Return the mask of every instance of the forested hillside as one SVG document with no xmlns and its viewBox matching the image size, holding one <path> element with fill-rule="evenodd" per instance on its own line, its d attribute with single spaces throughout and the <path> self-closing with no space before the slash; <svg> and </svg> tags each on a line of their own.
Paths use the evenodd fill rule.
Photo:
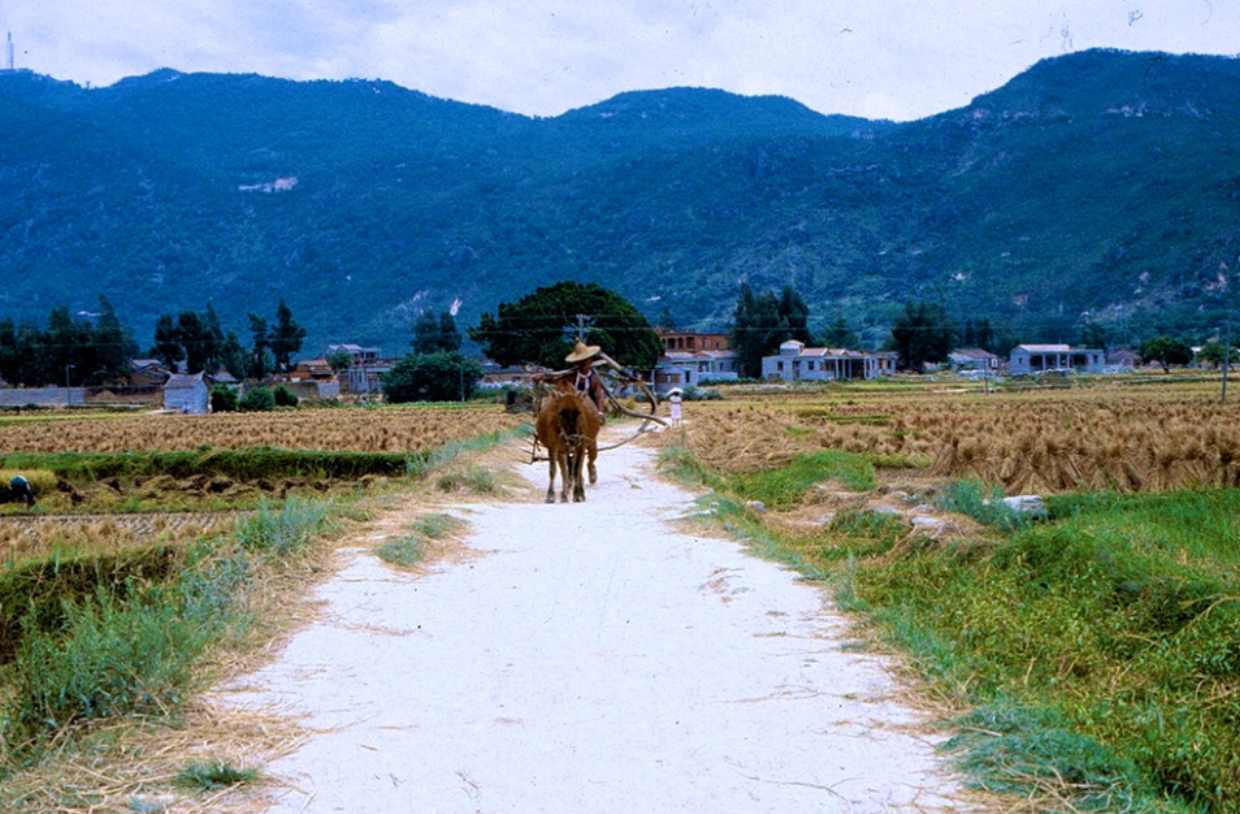
<svg viewBox="0 0 1240 814">
<path fill-rule="evenodd" d="M 462 326 L 541 285 L 565 279 L 601 283 L 655 317 L 666 305 L 680 324 L 719 329 L 730 315 L 742 280 L 758 290 L 794 285 L 822 323 L 843 315 L 869 346 L 881 341 L 906 300 L 936 300 L 959 319 L 984 317 L 1024 340 L 1071 341 L 1083 315 L 1110 325 L 1118 342 L 1159 331 L 1201 338 L 1223 322 L 1228 293 L 1218 283 L 1240 260 L 1240 60 L 1092 50 L 1046 61 L 962 109 L 904 125 L 817 114 L 791 100 L 689 88 L 630 93 L 553 118 L 536 119 L 431 97 L 381 81 L 293 82 L 255 76 L 157 73 L 92 90 L 26 72 L 0 73 L 0 267 L 5 270 L 0 316 L 40 320 L 56 304 L 89 311 L 104 293 L 144 345 L 158 314 L 213 305 L 228 328 L 243 329 L 247 311 L 269 312 L 282 296 L 309 332 L 307 350 L 329 341 L 361 341 L 403 354 L 417 309 L 459 307 Z"/>
</svg>

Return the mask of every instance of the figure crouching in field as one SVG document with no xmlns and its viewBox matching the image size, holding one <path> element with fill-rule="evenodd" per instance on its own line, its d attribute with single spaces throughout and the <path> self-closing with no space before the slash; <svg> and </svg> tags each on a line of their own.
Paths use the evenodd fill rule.
<svg viewBox="0 0 1240 814">
<path fill-rule="evenodd" d="M 32 488 L 26 478 L 20 475 L 15 475 L 10 482 L 10 501 L 22 503 L 28 507 L 33 508 L 37 502 L 37 499 Z"/>
</svg>

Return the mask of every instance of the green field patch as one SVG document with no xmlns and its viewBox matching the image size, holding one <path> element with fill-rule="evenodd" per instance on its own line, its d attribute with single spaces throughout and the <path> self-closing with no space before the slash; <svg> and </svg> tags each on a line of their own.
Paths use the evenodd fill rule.
<svg viewBox="0 0 1240 814">
<path fill-rule="evenodd" d="M 67 619 L 66 604 L 78 603 L 102 593 L 128 596 L 141 586 L 166 579 L 177 569 L 178 557 L 177 549 L 170 547 L 155 547 L 121 553 L 93 556 L 81 556 L 65 559 L 55 556 L 43 561 L 12 567 L 0 568 L 0 665 L 12 662 L 27 632 L 51 633 L 63 629 Z"/>
<path fill-rule="evenodd" d="M 727 487 L 740 498 L 760 501 L 769 508 L 790 508 L 800 504 L 809 490 L 817 484 L 832 481 L 851 491 L 864 491 L 875 487 L 874 467 L 864 456 L 836 450 L 821 450 L 794 455 L 788 465 L 775 469 L 727 477 Z"/>
<path fill-rule="evenodd" d="M 369 475 L 400 476 L 420 467 L 429 454 L 311 451 L 258 447 L 240 450 L 208 449 L 189 451 L 143 451 L 116 453 L 15 453 L 0 458 L 0 465 L 8 469 L 41 469 L 53 472 L 61 479 L 74 483 L 92 482 L 108 478 L 165 475 L 180 479 L 201 475 L 220 476 L 242 480 L 300 477 L 351 479 Z"/>
<path fill-rule="evenodd" d="M 981 554 L 964 557 L 952 550 L 922 549 L 900 559 L 859 568 L 849 576 L 855 608 L 870 611 L 925 670 L 946 686 L 969 687 L 961 701 L 982 706 L 1016 707 L 1056 718 L 1054 727 L 1035 728 L 1021 737 L 966 738 L 975 767 L 989 765 L 985 753 L 1002 746 L 1008 768 L 1040 763 L 1063 775 L 1066 769 L 1044 752 L 1056 742 L 1072 743 L 1083 764 L 1101 767 L 1078 777 L 1079 807 L 1106 810 L 1124 800 L 1125 810 L 1159 810 L 1152 801 L 1166 797 L 1186 810 L 1233 811 L 1240 801 L 1240 714 L 1234 700 L 1240 689 L 1240 583 L 1236 546 L 1240 491 L 1216 490 L 1140 495 L 1076 495 L 1053 498 L 1050 521 L 1024 526 Z M 1016 772 L 989 776 L 990 785 L 1017 783 Z"/>
<path fill-rule="evenodd" d="M 893 418 L 889 415 L 843 415 L 833 412 L 829 406 L 801 406 L 792 410 L 793 414 L 802 418 L 842 425 L 888 426 Z"/>
</svg>

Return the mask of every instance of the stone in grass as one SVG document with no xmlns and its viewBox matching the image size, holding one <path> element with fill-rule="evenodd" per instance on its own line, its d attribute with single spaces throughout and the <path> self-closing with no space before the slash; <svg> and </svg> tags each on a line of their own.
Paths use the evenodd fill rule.
<svg viewBox="0 0 1240 814">
<path fill-rule="evenodd" d="M 761 501 L 754 500 L 749 502 L 745 505 L 753 511 L 760 514 L 765 514 L 767 511 L 765 504 Z"/>
<path fill-rule="evenodd" d="M 1037 495 L 1021 495 L 1002 499 L 1004 504 L 1017 513 L 1027 515 L 1034 518 L 1046 518 L 1048 513 L 1043 498 Z"/>
<path fill-rule="evenodd" d="M 963 532 L 959 525 L 952 521 L 944 518 L 925 515 L 912 517 L 913 533 L 925 535 L 934 540 L 948 539 L 960 536 Z"/>
</svg>

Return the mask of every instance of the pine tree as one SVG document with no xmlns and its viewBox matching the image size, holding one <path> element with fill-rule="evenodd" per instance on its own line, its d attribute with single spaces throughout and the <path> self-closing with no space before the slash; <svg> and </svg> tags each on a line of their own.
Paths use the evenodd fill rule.
<svg viewBox="0 0 1240 814">
<path fill-rule="evenodd" d="M 440 314 L 439 322 L 440 350 L 449 353 L 459 351 L 462 344 L 462 337 L 456 325 L 454 316 L 447 310 Z"/>
<path fill-rule="evenodd" d="M 287 372 L 291 363 L 292 356 L 298 352 L 307 333 L 306 329 L 294 321 L 290 310 L 282 298 L 277 308 L 275 326 L 271 329 L 268 342 L 277 370 Z"/>
<path fill-rule="evenodd" d="M 251 355 L 249 369 L 249 376 L 260 381 L 266 377 L 268 372 L 268 325 L 266 319 L 250 312 L 248 316 L 252 340 Z"/>
<path fill-rule="evenodd" d="M 162 314 L 157 317 L 155 325 L 153 355 L 157 358 L 170 370 L 175 370 L 177 363 L 184 358 L 184 351 L 181 345 L 180 334 L 176 321 L 171 314 Z"/>
<path fill-rule="evenodd" d="M 899 354 L 902 366 L 907 369 L 921 371 L 927 363 L 935 363 L 945 361 L 952 350 L 956 328 L 942 306 L 932 303 L 908 303 L 892 329 L 893 345 Z"/>
</svg>

